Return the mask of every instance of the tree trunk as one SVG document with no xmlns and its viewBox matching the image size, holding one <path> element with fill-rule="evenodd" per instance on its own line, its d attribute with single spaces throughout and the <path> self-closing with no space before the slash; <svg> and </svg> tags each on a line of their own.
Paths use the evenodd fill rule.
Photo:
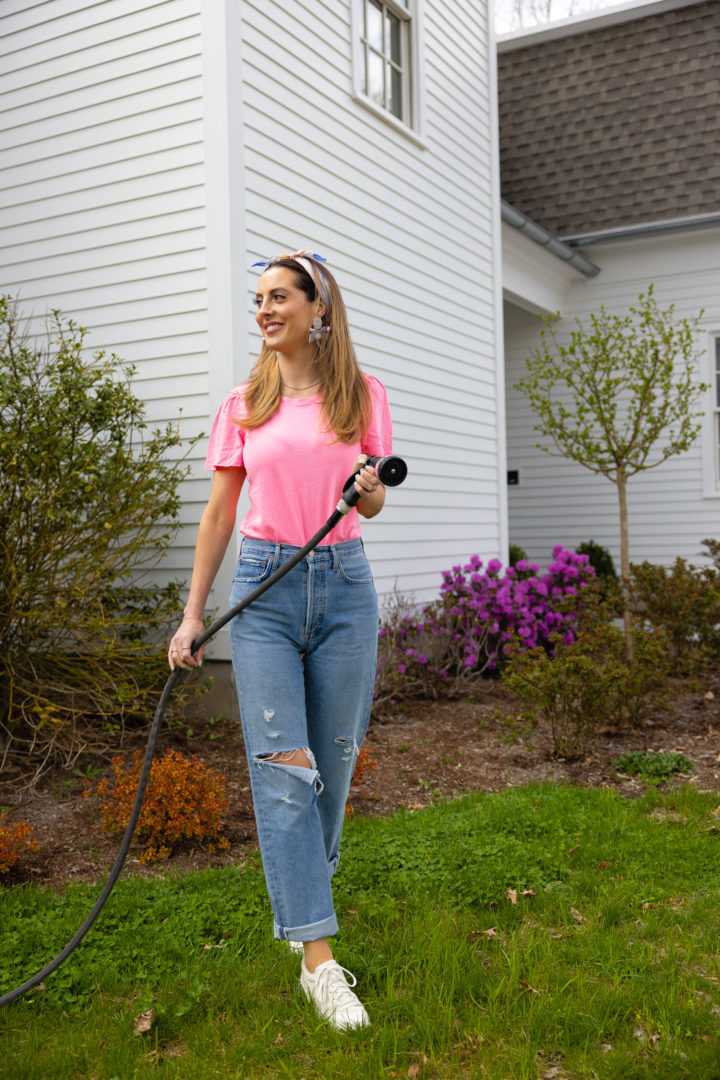
<svg viewBox="0 0 720 1080">
<path fill-rule="evenodd" d="M 634 659 L 635 645 L 632 623 L 632 615 L 629 605 L 630 582 L 629 541 L 627 506 L 627 479 L 623 468 L 619 467 L 617 471 L 617 485 L 620 514 L 621 572 L 623 616 L 626 658 L 630 663 Z"/>
</svg>

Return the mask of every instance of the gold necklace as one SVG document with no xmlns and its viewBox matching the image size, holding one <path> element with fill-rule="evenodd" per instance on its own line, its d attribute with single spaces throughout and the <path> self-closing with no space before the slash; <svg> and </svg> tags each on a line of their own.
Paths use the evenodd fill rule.
<svg viewBox="0 0 720 1080">
<path fill-rule="evenodd" d="M 305 386 L 299 387 L 288 384 L 283 381 L 282 386 L 287 389 L 292 389 L 296 391 L 299 391 L 311 388 L 319 384 L 321 380 L 317 380 L 312 383 Z"/>
</svg>

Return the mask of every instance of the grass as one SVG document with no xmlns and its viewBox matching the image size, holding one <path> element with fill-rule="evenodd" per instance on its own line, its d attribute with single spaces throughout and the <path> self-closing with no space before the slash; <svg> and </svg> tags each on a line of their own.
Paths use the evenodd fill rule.
<svg viewBox="0 0 720 1080">
<path fill-rule="evenodd" d="M 119 884 L 98 924 L 77 952 L 46 985 L 0 1013 L 0 1071 L 5 1080 L 131 1080 L 148 1077 L 193 1078 L 378 1080 L 385 1077 L 486 1078 L 493 1080 L 673 1080 L 720 1079 L 720 942 L 718 797 L 687 786 L 668 793 L 654 789 L 633 803 L 607 791 L 543 785 L 465 799 L 386 819 L 359 819 L 349 822 L 335 892 L 342 928 L 335 955 L 355 973 L 374 1026 L 368 1031 L 341 1035 L 321 1024 L 295 991 L 298 960 L 269 936 L 270 915 L 258 866 L 152 879 L 129 878 Z M 37 887 L 4 891 L 0 935 L 0 991 L 4 992 L 44 964 L 64 944 L 86 912 L 97 890 L 77 885 L 59 896 Z M 148 1034 L 133 1035 L 134 1016 L 153 1005 L 156 1017 Z"/>
</svg>

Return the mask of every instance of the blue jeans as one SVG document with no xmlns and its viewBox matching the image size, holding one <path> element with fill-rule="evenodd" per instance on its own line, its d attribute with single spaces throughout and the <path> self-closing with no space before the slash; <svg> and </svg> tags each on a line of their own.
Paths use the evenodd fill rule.
<svg viewBox="0 0 720 1080">
<path fill-rule="evenodd" d="M 273 910 L 275 938 L 309 942 L 338 932 L 332 897 L 331 878 L 337 866 L 346 800 L 358 751 L 368 725 L 376 669 L 378 605 L 370 568 L 360 539 L 317 548 L 233 620 L 230 629 L 232 656 L 264 873 Z M 234 606 L 298 551 L 297 547 L 244 537 L 229 600 Z M 281 755 L 304 749 L 312 767 L 283 764 Z"/>
</svg>

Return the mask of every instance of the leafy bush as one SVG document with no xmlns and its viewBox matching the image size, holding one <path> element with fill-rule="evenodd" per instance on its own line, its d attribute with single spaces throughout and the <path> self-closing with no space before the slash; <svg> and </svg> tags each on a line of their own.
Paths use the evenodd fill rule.
<svg viewBox="0 0 720 1080">
<path fill-rule="evenodd" d="M 559 634 L 551 635 L 552 654 L 542 647 L 526 650 L 522 646 L 512 649 L 504 677 L 505 684 L 529 705 L 528 719 L 536 722 L 540 717 L 549 724 L 555 752 L 564 757 L 574 757 L 582 753 L 599 729 L 625 722 L 640 724 L 660 697 L 667 672 L 666 650 L 662 635 L 638 632 L 634 661 L 627 662 L 623 632 L 610 623 L 601 609 L 585 617 L 575 639 L 569 642 Z"/>
<path fill-rule="evenodd" d="M 147 843 L 139 862 L 144 863 L 168 857 L 175 846 L 186 840 L 205 843 L 210 851 L 229 847 L 229 841 L 221 836 L 221 819 L 228 806 L 224 777 L 193 755 L 189 758 L 170 748 L 162 757 L 153 761 L 146 793 L 135 836 Z M 127 825 L 134 801 L 143 761 L 143 755 L 137 750 L 132 763 L 127 763 L 124 755 L 113 758 L 114 783 L 112 788 L 108 780 L 101 780 L 96 790 L 107 799 L 101 806 L 103 829 L 109 833 L 123 832 Z"/>
<path fill-rule="evenodd" d="M 131 390 L 132 368 L 100 350 L 90 357 L 85 348 L 86 330 L 54 311 L 43 340 L 29 337 L 10 298 L 0 296 L 0 737 L 5 753 L 36 772 L 56 761 L 69 769 L 85 744 L 98 745 L 130 717 L 146 719 L 150 700 L 167 675 L 162 637 L 180 605 L 180 583 L 156 585 L 148 575 L 167 552 L 177 529 L 180 504 L 178 486 L 187 469 L 178 458 L 179 437 L 176 425 L 148 433 L 142 403 Z"/>
<path fill-rule="evenodd" d="M 575 551 L 579 554 L 584 554 L 588 556 L 589 562 L 598 578 L 615 580 L 617 576 L 612 556 L 608 548 L 593 541 L 593 539 L 580 544 Z"/>
<path fill-rule="evenodd" d="M 385 611 L 379 633 L 379 650 L 374 702 L 374 716 L 386 715 L 406 698 L 417 697 L 454 699 L 471 693 L 489 671 L 496 671 L 504 662 L 504 649 L 515 632 L 525 648 L 548 647 L 551 634 L 560 630 L 566 640 L 572 640 L 579 614 L 584 608 L 583 592 L 594 576 L 586 558 L 557 546 L 553 550 L 553 560 L 544 575 L 538 576 L 539 565 L 522 560 L 501 574 L 502 565 L 498 559 L 491 560 L 484 574 L 480 558 L 474 555 L 467 565 L 444 572 L 440 598 L 418 609 L 411 598 L 395 594 Z"/>
<path fill-rule="evenodd" d="M 713 567 L 695 568 L 684 559 L 678 558 L 670 569 L 647 562 L 632 565 L 630 602 L 637 622 L 664 632 L 668 642 L 674 669 L 679 674 L 692 674 L 720 653 L 720 569 Z"/>
<path fill-rule="evenodd" d="M 26 851 L 39 851 L 39 845 L 31 836 L 34 828 L 23 822 L 19 822 L 13 825 L 0 826 L 0 874 L 7 873 L 21 855 Z"/>
<path fill-rule="evenodd" d="M 516 635 L 524 649 L 547 646 L 552 636 L 559 633 L 564 641 L 573 641 L 579 615 L 583 608 L 582 593 L 594 576 L 588 558 L 556 545 L 552 553 L 553 559 L 544 575 L 538 576 L 539 565 L 522 560 L 501 575 L 502 565 L 498 559 L 491 560 L 485 573 L 481 573 L 483 562 L 475 555 L 467 565 L 444 572 L 442 590 L 444 605 L 456 619 L 464 640 L 464 666 L 474 667 L 481 662 L 481 646 L 487 650 L 487 667 L 492 670 L 503 664 L 505 645 Z"/>
<path fill-rule="evenodd" d="M 636 750 L 627 753 L 613 761 L 613 765 L 618 771 L 630 776 L 638 776 L 641 780 L 652 783 L 658 783 L 677 773 L 686 773 L 693 769 L 693 764 L 685 755 L 675 752 L 654 752 L 647 750 Z"/>
<path fill-rule="evenodd" d="M 720 540 L 706 538 L 701 543 L 707 550 L 701 553 L 705 557 L 710 558 L 713 564 L 714 568 L 720 572 Z"/>
<path fill-rule="evenodd" d="M 468 630 L 463 626 L 461 616 L 451 611 L 449 605 L 442 600 L 425 605 L 418 614 L 411 598 L 394 593 L 386 606 L 379 631 L 378 660 L 374 692 L 373 714 L 376 718 L 390 714 L 397 705 L 410 698 L 453 699 L 469 694 L 483 676 L 484 665 L 478 661 L 471 665 L 466 663 L 467 655 L 466 645 L 470 634 L 480 656 L 484 653 L 483 645 L 487 635 L 486 627 L 476 626 Z"/>
<path fill-rule="evenodd" d="M 508 561 L 509 565 L 514 567 L 519 561 L 523 560 L 527 561 L 527 555 L 524 549 L 519 545 L 510 542 L 508 553 Z"/>
<path fill-rule="evenodd" d="M 366 774 L 378 768 L 378 764 L 368 746 L 361 746 L 357 757 L 351 782 L 351 786 L 355 787 L 366 783 L 368 778 Z"/>
</svg>

